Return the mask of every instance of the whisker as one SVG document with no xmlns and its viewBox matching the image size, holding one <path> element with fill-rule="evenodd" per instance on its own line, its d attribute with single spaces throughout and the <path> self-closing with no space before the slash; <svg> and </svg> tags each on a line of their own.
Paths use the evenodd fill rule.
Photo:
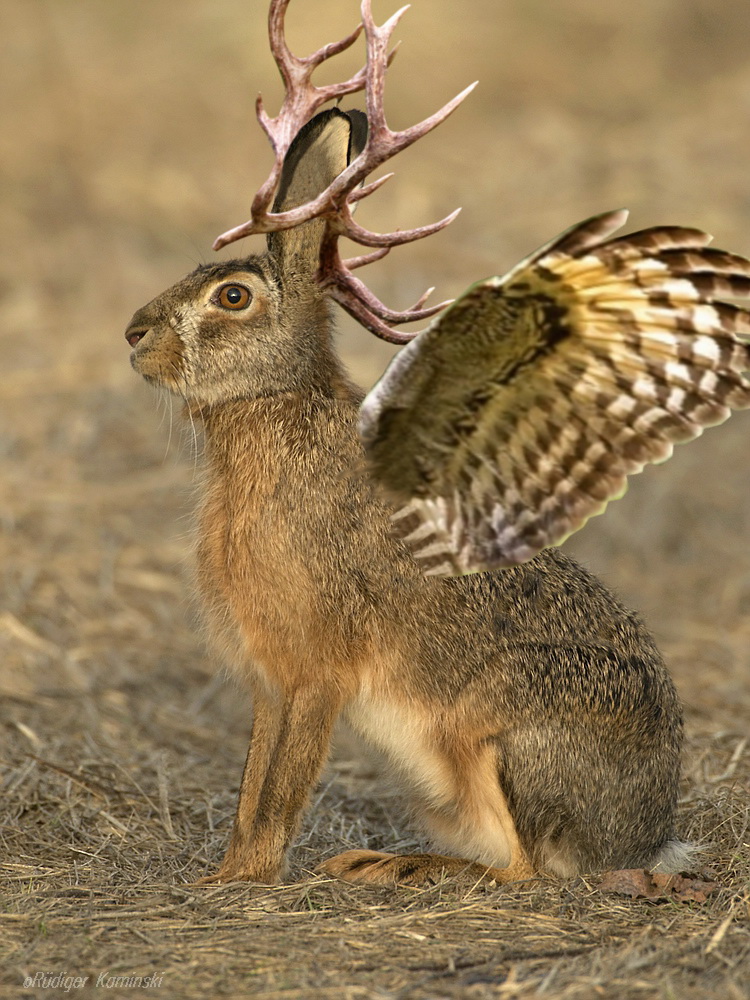
<svg viewBox="0 0 750 1000">
<path fill-rule="evenodd" d="M 160 394 L 160 400 L 163 404 L 163 412 L 162 425 L 167 416 L 169 423 L 169 430 L 163 460 L 165 463 L 169 453 L 171 444 L 174 420 L 173 409 L 173 403 L 172 394 L 167 390 L 163 390 Z"/>
<path fill-rule="evenodd" d="M 174 363 L 170 363 L 175 376 L 176 383 L 176 390 L 184 402 L 190 425 L 193 460 L 193 477 L 197 477 L 198 465 L 198 460 L 200 449 L 198 434 L 192 410 L 192 404 L 188 396 L 188 385 L 187 378 L 184 372 L 178 368 Z M 181 381 L 184 385 L 184 392 L 180 385 Z M 198 403 L 198 407 L 202 418 L 202 411 Z"/>
</svg>

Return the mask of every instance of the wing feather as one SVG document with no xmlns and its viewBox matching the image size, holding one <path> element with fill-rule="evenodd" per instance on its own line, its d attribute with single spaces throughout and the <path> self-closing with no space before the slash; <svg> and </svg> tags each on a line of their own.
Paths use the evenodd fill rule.
<svg viewBox="0 0 750 1000">
<path fill-rule="evenodd" d="M 750 299 L 750 260 L 707 246 L 711 238 L 695 228 L 659 227 L 607 240 L 625 222 L 626 212 L 608 212 L 575 226 L 525 259 L 508 273 L 473 285 L 396 357 L 362 405 L 360 428 L 374 473 L 397 505 L 393 526 L 428 574 L 456 574 L 511 565 L 531 558 L 545 546 L 558 544 L 625 491 L 628 476 L 669 457 L 675 444 L 699 437 L 704 428 L 725 421 L 733 409 L 750 407 L 750 346 L 740 338 L 750 334 L 750 312 L 721 298 Z"/>
</svg>

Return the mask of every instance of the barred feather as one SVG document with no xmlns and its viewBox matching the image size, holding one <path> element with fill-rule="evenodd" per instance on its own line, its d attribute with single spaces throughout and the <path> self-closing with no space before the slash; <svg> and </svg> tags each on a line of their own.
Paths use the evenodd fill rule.
<svg viewBox="0 0 750 1000">
<path fill-rule="evenodd" d="M 625 212 L 611 212 L 574 226 L 506 274 L 475 284 L 398 355 L 362 405 L 360 429 L 376 476 L 399 505 L 393 529 L 407 542 L 426 573 L 451 575 L 507 566 L 530 559 L 544 547 L 559 543 L 626 490 L 627 477 L 670 457 L 674 444 L 692 440 L 706 427 L 724 422 L 732 410 L 750 406 L 750 346 L 738 338 L 750 334 L 750 312 L 721 300 L 750 298 L 750 262 L 740 256 L 707 247 L 710 237 L 697 230 L 678 227 L 655 228 L 607 240 L 626 220 Z"/>
</svg>

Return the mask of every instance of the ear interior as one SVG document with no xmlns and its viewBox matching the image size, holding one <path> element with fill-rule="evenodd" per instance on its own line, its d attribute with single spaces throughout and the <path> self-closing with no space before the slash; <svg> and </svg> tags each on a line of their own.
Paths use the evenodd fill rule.
<svg viewBox="0 0 750 1000">
<path fill-rule="evenodd" d="M 367 134 L 367 120 L 364 113 L 354 110 L 345 112 L 335 107 L 318 114 L 300 130 L 289 150 L 285 159 L 278 191 L 273 207 L 274 212 L 285 211 L 315 198 L 341 173 L 364 146 Z M 290 257 L 295 258 L 295 267 L 303 268 L 308 272 L 316 270 L 324 224 L 321 220 L 313 220 L 292 229 L 268 234 L 268 244 L 270 252 L 286 261 Z"/>
</svg>

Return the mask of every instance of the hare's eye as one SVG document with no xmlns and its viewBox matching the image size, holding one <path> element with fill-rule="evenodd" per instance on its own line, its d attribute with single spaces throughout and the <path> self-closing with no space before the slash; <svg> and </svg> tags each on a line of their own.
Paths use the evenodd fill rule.
<svg viewBox="0 0 750 1000">
<path fill-rule="evenodd" d="M 227 284 L 218 289 L 216 300 L 220 306 L 228 309 L 237 310 L 243 309 L 247 307 L 251 300 L 251 292 L 245 286 L 237 284 Z"/>
</svg>

